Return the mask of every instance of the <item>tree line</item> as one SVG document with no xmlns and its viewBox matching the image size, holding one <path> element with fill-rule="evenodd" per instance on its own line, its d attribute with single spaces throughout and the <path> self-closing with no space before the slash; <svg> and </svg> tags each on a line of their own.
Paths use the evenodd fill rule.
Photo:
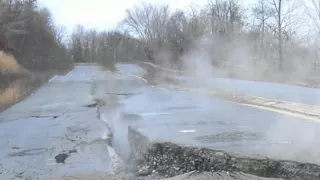
<svg viewBox="0 0 320 180">
<path fill-rule="evenodd" d="M 64 28 L 55 25 L 48 9 L 39 7 L 36 0 L 0 0 L 0 40 L 3 50 L 13 55 L 20 65 L 29 70 L 34 71 L 61 70 L 71 68 L 73 60 L 65 43 L 63 42 L 65 34 Z"/>
<path fill-rule="evenodd" d="M 192 5 L 186 10 L 173 10 L 167 5 L 157 5 L 150 3 L 143 3 L 127 10 L 125 18 L 119 23 L 120 27 L 113 31 L 97 32 L 93 30 L 87 30 L 79 25 L 71 35 L 71 44 L 73 56 L 76 61 L 94 61 L 108 63 L 119 61 L 139 60 L 179 67 L 184 63 L 204 59 L 215 67 L 229 69 L 240 69 L 244 67 L 276 71 L 300 71 L 315 72 L 319 66 L 318 60 L 320 51 L 319 43 L 320 27 L 319 8 L 320 0 L 305 1 L 301 0 L 257 0 L 253 7 L 248 7 L 242 0 L 209 0 L 206 5 L 201 7 Z"/>
<path fill-rule="evenodd" d="M 5 42 L 6 49 L 15 56 L 18 62 L 28 69 L 35 70 L 61 69 L 71 66 L 73 62 L 97 62 L 110 67 L 115 63 L 121 61 L 149 61 L 157 64 L 166 65 L 177 68 L 181 68 L 188 63 L 193 63 L 204 59 L 214 67 L 225 69 L 240 69 L 244 67 L 251 67 L 255 69 L 263 70 L 315 72 L 319 66 L 318 60 L 320 53 L 319 39 L 320 31 L 320 20 L 319 15 L 320 11 L 319 0 L 257 0 L 253 7 L 249 7 L 241 0 L 208 0 L 207 4 L 203 6 L 190 5 L 186 10 L 172 9 L 167 5 L 158 5 L 150 3 L 143 3 L 126 10 L 126 17 L 119 23 L 119 27 L 113 30 L 99 31 L 92 29 L 88 29 L 80 25 L 76 26 L 69 36 L 64 27 L 56 26 L 49 11 L 45 8 L 40 8 L 36 0 L 0 0 L 0 43 Z"/>
<path fill-rule="evenodd" d="M 82 25 L 77 25 L 71 35 L 69 44 L 73 58 L 75 62 L 96 62 L 101 64 L 107 67 L 112 68 L 115 63 L 123 61 L 127 62 L 131 62 L 138 59 L 145 59 L 142 47 L 138 42 L 136 38 L 132 37 L 130 34 L 121 32 L 116 30 L 99 32 L 93 29 L 89 30 L 85 29 Z"/>
</svg>

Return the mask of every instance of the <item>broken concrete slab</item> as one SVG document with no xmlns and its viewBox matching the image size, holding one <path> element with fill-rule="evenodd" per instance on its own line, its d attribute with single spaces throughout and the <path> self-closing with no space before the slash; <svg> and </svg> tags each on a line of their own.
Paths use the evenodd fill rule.
<svg viewBox="0 0 320 180">
<path fill-rule="evenodd" d="M 159 174 L 160 176 L 171 177 L 194 171 L 203 172 L 219 172 L 224 171 L 233 173 L 237 173 L 241 172 L 261 177 L 287 179 L 296 179 L 315 180 L 320 178 L 320 166 L 315 164 L 307 163 L 303 163 L 292 161 L 279 160 L 266 158 L 260 158 L 248 157 L 235 154 L 231 154 L 224 151 L 206 148 L 193 147 L 167 142 L 159 142 L 153 141 L 140 131 L 129 126 L 129 134 L 128 136 L 133 155 L 134 162 L 136 163 L 139 168 L 140 172 L 144 171 L 143 175 Z"/>
<path fill-rule="evenodd" d="M 283 114 L 257 109 L 222 101 L 217 99 L 206 99 L 205 97 L 186 92 L 177 93 L 175 90 L 165 90 L 161 93 L 154 89 L 152 93 L 147 93 L 122 101 L 124 105 L 123 111 L 128 114 L 137 114 L 144 115 L 146 111 L 159 112 L 151 116 L 141 116 L 141 118 L 134 121 L 127 120 L 125 116 L 120 116 L 116 123 L 125 126 L 133 126 L 150 139 L 159 142 L 168 142 L 181 143 L 194 146 L 201 147 L 218 149 L 247 156 L 256 157 L 267 157 L 282 160 L 288 160 L 320 164 L 318 150 L 320 146 L 320 142 L 317 137 L 320 136 L 320 124 L 293 117 Z M 193 106 L 198 108 L 175 110 L 179 107 Z M 138 104 L 135 102 L 144 102 L 141 104 L 148 104 L 148 108 Z M 171 96 L 166 92 L 175 94 L 175 97 Z M 155 98 L 154 94 L 158 94 L 159 100 Z M 175 107 L 172 111 L 169 107 Z M 162 116 L 161 113 L 168 113 Z"/>
</svg>

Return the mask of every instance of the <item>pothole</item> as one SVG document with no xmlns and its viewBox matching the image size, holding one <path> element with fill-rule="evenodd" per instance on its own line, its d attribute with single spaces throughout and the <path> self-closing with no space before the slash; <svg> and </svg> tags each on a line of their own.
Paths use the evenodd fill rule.
<svg viewBox="0 0 320 180">
<path fill-rule="evenodd" d="M 73 150 L 69 150 L 68 152 L 63 152 L 55 156 L 56 163 L 60 163 L 64 164 L 66 159 L 69 157 L 70 157 L 71 154 L 76 153 L 77 153 L 77 150 L 75 149 L 71 149 Z"/>
<path fill-rule="evenodd" d="M 56 162 L 59 163 L 65 163 L 65 161 L 69 156 L 69 154 L 65 153 L 61 153 L 55 156 L 55 158 Z"/>
</svg>

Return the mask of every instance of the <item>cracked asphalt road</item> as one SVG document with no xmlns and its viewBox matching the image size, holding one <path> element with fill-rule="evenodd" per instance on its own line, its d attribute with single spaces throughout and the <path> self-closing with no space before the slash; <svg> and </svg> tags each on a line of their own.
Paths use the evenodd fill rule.
<svg viewBox="0 0 320 180">
<path fill-rule="evenodd" d="M 233 154 L 244 156 L 260 158 L 270 158 L 299 161 L 320 164 L 318 151 L 320 144 L 318 138 L 320 134 L 320 124 L 312 121 L 296 118 L 283 114 L 244 106 L 187 92 L 150 86 L 144 81 L 132 75 L 143 73 L 141 68 L 136 65 L 122 64 L 117 66 L 119 75 L 104 72 L 96 66 L 77 66 L 73 71 L 66 75 L 57 77 L 42 87 L 30 97 L 0 114 L 0 135 L 2 139 L 0 145 L 0 179 L 8 179 L 21 176 L 27 178 L 40 179 L 77 174 L 87 174 L 104 171 L 105 172 L 113 172 L 112 159 L 108 154 L 108 135 L 112 134 L 111 144 L 115 150 L 125 161 L 131 158 L 130 144 L 128 140 L 128 126 L 132 128 L 146 136 L 149 140 L 159 142 L 170 142 L 193 146 L 223 150 Z M 103 101 L 99 110 L 92 105 L 96 99 Z"/>
<path fill-rule="evenodd" d="M 93 75 L 103 75 L 103 72 L 96 66 L 78 66 L 66 76 L 58 76 L 54 79 L 42 87 L 31 96 L 0 114 L 0 135 L 1 139 L 0 148 L 0 179 L 6 180 L 12 178 L 39 179 L 44 179 L 59 176 L 70 175 L 80 173 L 91 173 L 97 171 L 111 171 L 110 157 L 108 157 L 107 143 L 101 138 L 106 130 L 106 124 L 97 117 L 97 109 L 84 106 L 93 102 L 92 87 L 94 83 Z"/>
<path fill-rule="evenodd" d="M 115 147 L 121 150 L 129 148 L 117 147 L 117 142 L 126 142 L 127 134 L 127 127 L 132 126 L 145 135 L 152 141 L 163 142 L 174 142 L 193 146 L 226 150 L 229 152 L 252 157 L 264 157 L 280 159 L 315 163 L 320 164 L 318 150 L 320 146 L 320 142 L 318 138 L 320 135 L 320 124 L 314 121 L 290 116 L 285 114 L 254 108 L 228 102 L 214 98 L 209 98 L 200 94 L 192 93 L 185 91 L 151 87 L 147 85 L 138 83 L 135 87 L 132 82 L 128 87 L 132 93 L 136 92 L 137 94 L 128 98 L 118 98 L 117 101 L 116 114 L 110 122 L 115 130 L 114 135 Z M 133 64 L 132 69 L 137 68 Z"/>
</svg>

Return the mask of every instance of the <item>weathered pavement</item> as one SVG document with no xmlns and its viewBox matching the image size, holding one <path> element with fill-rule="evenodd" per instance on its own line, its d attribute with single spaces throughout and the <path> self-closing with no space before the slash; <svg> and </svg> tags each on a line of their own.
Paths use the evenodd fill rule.
<svg viewBox="0 0 320 180">
<path fill-rule="evenodd" d="M 24 179 L 43 179 L 60 176 L 91 173 L 103 171 L 113 172 L 113 161 L 108 152 L 110 150 L 108 146 L 107 140 L 103 135 L 108 133 L 107 125 L 99 118 L 99 114 L 93 103 L 93 92 L 95 84 L 94 76 L 104 76 L 104 73 L 96 66 L 76 66 L 75 69 L 65 76 L 58 76 L 42 87 L 31 96 L 0 114 L 0 135 L 1 139 L 0 148 L 0 179 L 3 180 L 19 178 Z"/>
<path fill-rule="evenodd" d="M 257 179 L 257 177 L 245 174 L 236 174 L 241 171 L 266 177 L 283 177 L 292 179 L 303 176 L 307 179 L 318 179 L 317 172 L 319 161 L 319 146 L 320 124 L 313 121 L 297 118 L 280 113 L 253 108 L 220 100 L 216 98 L 208 98 L 200 94 L 170 89 L 153 87 L 135 75 L 143 72 L 137 65 L 118 65 L 119 72 L 115 74 L 106 74 L 94 66 L 78 66 L 68 75 L 56 78 L 41 88 L 31 97 L 0 114 L 0 134 L 3 139 L 0 145 L 0 179 L 9 179 L 13 177 L 29 177 L 33 179 L 41 179 L 60 176 L 72 177 L 76 174 L 82 174 L 86 178 L 94 172 L 113 172 L 116 158 L 109 156 L 110 151 L 114 154 L 113 148 L 125 161 L 133 158 L 145 157 L 140 167 L 146 169 L 145 174 L 154 173 L 170 177 L 194 170 L 212 170 L 206 168 L 213 162 L 218 161 L 221 166 L 216 166 L 214 171 L 221 171 L 210 176 L 228 179 Z M 67 157 L 64 164 L 56 162 L 55 156 L 59 158 Z M 284 167 L 280 160 L 286 160 L 288 166 Z M 158 151 L 164 146 L 169 148 L 163 152 Z M 182 156 L 172 155 L 172 151 L 183 155 Z M 98 112 L 94 102 L 99 102 Z M 200 169 L 199 162 L 203 165 L 204 169 Z M 229 168 L 230 164 L 238 168 Z M 194 152 L 201 152 L 200 157 Z M 180 162 L 181 158 L 188 160 Z M 237 172 L 229 173 L 232 169 Z M 185 148 L 181 151 L 180 145 Z M 270 161 L 266 157 L 274 159 Z M 152 157 L 146 158 L 153 153 Z"/>
</svg>

